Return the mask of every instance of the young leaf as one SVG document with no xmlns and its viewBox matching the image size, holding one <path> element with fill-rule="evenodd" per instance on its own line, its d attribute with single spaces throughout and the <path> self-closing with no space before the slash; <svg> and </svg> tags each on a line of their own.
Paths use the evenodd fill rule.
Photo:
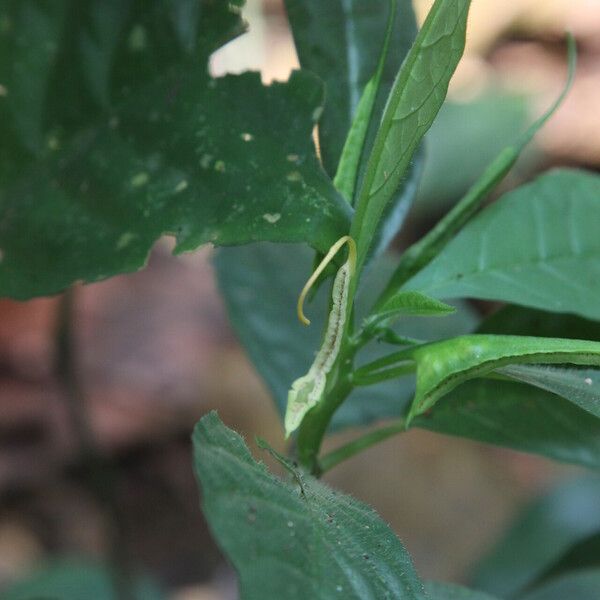
<svg viewBox="0 0 600 600">
<path fill-rule="evenodd" d="M 600 236 L 597 231 L 600 212 L 600 176 L 571 170 L 556 170 L 504 196 L 477 216 L 447 245 L 446 249 L 405 285 L 403 289 L 412 289 L 439 298 L 467 297 L 505 301 L 555 312 L 571 312 L 592 319 L 600 320 L 600 304 L 596 301 L 600 294 Z"/>
<path fill-rule="evenodd" d="M 397 0 L 389 0 L 389 14 L 383 46 L 377 68 L 372 78 L 367 82 L 355 111 L 350 129 L 346 138 L 334 180 L 334 185 L 350 203 L 354 205 L 354 197 L 359 171 L 361 157 L 365 148 L 366 140 L 370 124 L 373 118 L 376 99 L 380 88 L 383 72 L 387 58 L 391 36 L 394 28 L 394 23 L 397 6 Z"/>
<path fill-rule="evenodd" d="M 527 363 L 567 363 L 585 365 L 600 365 L 600 342 L 519 336 L 480 335 L 464 336 L 444 341 L 427 344 L 391 355 L 387 360 L 390 365 L 395 358 L 399 362 L 410 358 L 417 362 L 417 378 L 416 393 L 408 418 L 409 423 L 413 417 L 426 411 L 434 405 L 439 398 L 466 380 L 483 375 L 508 365 Z"/>
<path fill-rule="evenodd" d="M 406 251 L 402 256 L 399 264 L 382 297 L 380 303 L 401 286 L 412 276 L 428 264 L 438 254 L 479 208 L 487 196 L 504 178 L 514 165 L 522 152 L 538 131 L 551 117 L 561 104 L 571 88 L 574 79 L 576 64 L 576 49 L 574 37 L 568 36 L 568 74 L 566 83 L 560 95 L 547 112 L 531 125 L 516 143 L 502 150 L 460 201 L 430 232 Z"/>
<path fill-rule="evenodd" d="M 358 248 L 358 273 L 364 263 L 382 215 L 389 201 L 395 193 L 422 138 L 431 125 L 444 100 L 450 79 L 463 52 L 469 0 L 436 0 L 425 22 L 400 70 L 389 97 L 363 180 L 350 235 L 356 240 Z"/>
<path fill-rule="evenodd" d="M 530 386 L 510 381 L 477 379 L 463 383 L 439 401 L 430 412 L 420 415 L 412 421 L 411 426 L 543 456 L 553 460 L 574 464 L 597 470 L 600 466 L 600 420 L 572 403 L 549 392 Z"/>
<path fill-rule="evenodd" d="M 401 291 L 388 299 L 380 308 L 377 313 L 368 317 L 365 321 L 365 327 L 370 328 L 382 324 L 388 325 L 397 318 L 403 316 L 445 316 L 456 311 L 456 308 L 420 293 L 411 291 L 407 292 Z"/>
<path fill-rule="evenodd" d="M 288 15 L 301 66 L 318 74 L 326 84 L 327 101 L 319 126 L 319 134 L 321 154 L 325 168 L 332 177 L 335 173 L 346 137 L 356 114 L 359 101 L 368 83 L 377 71 L 382 49 L 382 41 L 390 11 L 390 0 L 327 0 L 285 0 Z M 412 44 L 416 33 L 416 23 L 411 3 L 406 0 L 393 0 L 398 6 L 391 29 L 390 50 L 385 60 L 367 137 L 372 140 L 380 120 L 386 100 L 397 72 Z M 366 146 L 370 148 L 371 142 L 367 141 Z"/>
<path fill-rule="evenodd" d="M 197 477 L 202 488 L 203 508 L 215 537 L 238 571 L 241 595 L 244 600 L 261 600 L 271 598 L 328 600 L 332 598 L 364 599 L 389 598 L 420 600 L 424 597 L 423 586 L 416 574 L 406 551 L 389 527 L 368 507 L 342 494 L 334 492 L 310 476 L 303 476 L 303 491 L 295 484 L 285 483 L 269 473 L 262 464 L 255 462 L 241 437 L 224 426 L 214 412 L 201 419 L 194 432 L 194 464 Z"/>
<path fill-rule="evenodd" d="M 555 487 L 548 493 L 534 500 L 520 513 L 499 542 L 476 567 L 471 579 L 473 585 L 503 598 L 521 596 L 519 592 L 536 582 L 554 565 L 570 552 L 570 548 L 583 542 L 600 529 L 600 478 L 591 476 L 567 481 Z M 579 597 L 566 595 L 565 599 Z"/>
</svg>

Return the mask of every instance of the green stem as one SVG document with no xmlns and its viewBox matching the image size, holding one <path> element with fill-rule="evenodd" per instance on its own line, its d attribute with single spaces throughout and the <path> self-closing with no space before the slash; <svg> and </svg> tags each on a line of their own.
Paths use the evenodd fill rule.
<svg viewBox="0 0 600 600">
<path fill-rule="evenodd" d="M 342 462 L 348 459 L 370 447 L 406 430 L 406 422 L 402 419 L 389 426 L 368 433 L 347 444 L 346 444 L 322 457 L 319 463 L 320 473 L 325 473 Z"/>
<path fill-rule="evenodd" d="M 352 385 L 347 377 L 340 379 L 326 396 L 324 401 L 313 408 L 304 418 L 298 432 L 297 442 L 298 450 L 298 460 L 309 472 L 318 477 L 321 473 L 318 462 L 318 456 L 323 439 L 330 422 L 335 412 L 347 397 L 352 389 Z"/>
</svg>

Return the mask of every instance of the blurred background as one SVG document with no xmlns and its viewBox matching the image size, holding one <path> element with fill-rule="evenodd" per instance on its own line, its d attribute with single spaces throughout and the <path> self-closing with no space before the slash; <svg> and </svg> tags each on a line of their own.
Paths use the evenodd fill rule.
<svg viewBox="0 0 600 600">
<path fill-rule="evenodd" d="M 215 407 L 227 425 L 243 433 L 254 451 L 254 435 L 260 435 L 284 450 L 282 428 L 269 395 L 248 362 L 231 329 L 211 271 L 211 248 L 174 259 L 167 241 L 158 244 L 145 271 L 75 289 L 69 298 L 51 298 L 22 303 L 0 300 L 0 591 L 41 564 L 60 557 L 101 560 L 118 548 L 125 563 L 150 575 L 172 600 L 223 600 L 236 597 L 235 577 L 214 544 L 199 509 L 199 498 L 191 467 L 190 434 L 196 419 Z M 465 190 L 500 149 L 512 140 L 553 101 L 565 80 L 565 30 L 573 31 L 579 46 L 579 66 L 574 87 L 567 100 L 504 183 L 505 191 L 549 167 L 568 164 L 593 169 L 600 167 L 600 1 L 591 0 L 477 0 L 473 3 L 466 53 L 451 86 L 449 98 L 427 140 L 427 160 L 419 197 L 404 232 L 395 243 L 398 249 L 419 237 Z M 580 470 L 533 457 L 421 431 L 413 431 L 372 449 L 331 472 L 326 481 L 374 506 L 404 541 L 422 577 L 464 582 L 474 561 L 488 550 L 527 502 L 561 480 L 582 474 Z M 248 0 L 244 13 L 251 31 L 220 50 L 210 59 L 213 75 L 261 69 L 263 80 L 286 79 L 297 61 L 281 0 Z M 69 372 L 59 378 L 61 352 L 73 352 L 81 388 L 73 391 L 84 399 L 84 415 L 68 404 Z M 104 503 L 96 479 L 110 482 L 110 500 Z M 415 0 L 415 8 L 422 21 L 431 1 Z M 60 312 L 72 310 L 72 330 L 61 325 Z M 350 432 L 329 442 L 335 446 Z M 91 451 L 88 436 L 95 440 Z"/>
</svg>

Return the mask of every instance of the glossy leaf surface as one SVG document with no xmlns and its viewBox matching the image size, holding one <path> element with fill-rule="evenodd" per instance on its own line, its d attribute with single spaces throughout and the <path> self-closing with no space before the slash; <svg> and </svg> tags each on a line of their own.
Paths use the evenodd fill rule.
<svg viewBox="0 0 600 600">
<path fill-rule="evenodd" d="M 372 509 L 343 494 L 335 492 L 313 478 L 297 473 L 295 483 L 286 483 L 270 474 L 263 464 L 255 462 L 241 437 L 224 426 L 214 412 L 200 420 L 194 432 L 194 466 L 202 489 L 203 507 L 216 538 L 239 572 L 241 596 L 244 600 L 272 598 L 328 600 L 341 597 L 360 600 L 388 598 L 420 600 L 424 597 L 423 586 L 415 572 L 407 552 L 391 530 Z"/>
</svg>

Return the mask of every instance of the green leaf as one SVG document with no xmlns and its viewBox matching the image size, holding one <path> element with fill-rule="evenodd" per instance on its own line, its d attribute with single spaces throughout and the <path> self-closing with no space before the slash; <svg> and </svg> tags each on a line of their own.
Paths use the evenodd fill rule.
<svg viewBox="0 0 600 600">
<path fill-rule="evenodd" d="M 600 343 L 588 341 L 550 338 L 541 338 L 521 336 L 505 336 L 476 334 L 427 344 L 392 355 L 386 359 L 388 364 L 408 358 L 417 362 L 417 384 L 415 397 L 408 417 L 408 421 L 415 416 L 424 412 L 433 406 L 439 398 L 465 381 L 509 365 L 528 363 L 567 363 L 585 365 L 600 365 Z"/>
<path fill-rule="evenodd" d="M 562 367 L 554 367 L 546 365 L 511 365 L 497 370 L 501 374 L 559 395 L 591 413 L 596 417 L 600 417 L 600 370 L 594 369 L 570 369 Z"/>
<path fill-rule="evenodd" d="M 302 475 L 303 485 L 285 483 L 269 473 L 263 464 L 255 462 L 241 437 L 224 426 L 214 412 L 201 419 L 194 432 L 194 463 L 196 474 L 202 488 L 203 508 L 215 537 L 234 565 L 239 575 L 241 596 L 245 600 L 273 598 L 329 600 L 334 598 L 365 599 L 391 598 L 420 600 L 424 597 L 423 586 L 416 574 L 406 551 L 389 527 L 368 507 L 342 494 L 335 492 L 311 477 Z"/>
<path fill-rule="evenodd" d="M 152 245 L 163 232 L 177 236 L 176 253 L 193 249 L 203 243 L 240 244 L 258 240 L 307 242 L 323 252 L 349 228 L 351 210 L 321 169 L 310 136 L 324 97 L 321 85 L 313 75 L 297 71 L 288 82 L 262 86 L 258 73 L 210 79 L 203 69 L 181 61 L 167 73 L 133 93 L 97 127 L 90 128 L 69 139 L 55 138 L 47 157 L 26 170 L 21 179 L 0 190 L 0 294 L 20 299 L 57 292 L 75 281 L 94 281 L 142 267 Z M 222 9 L 212 8 L 204 16 L 198 37 L 211 47 L 228 32 L 209 29 L 223 18 Z M 208 18 L 215 12 L 215 24 Z"/>
<path fill-rule="evenodd" d="M 513 597 L 521 590 L 532 584 L 568 552 L 572 546 L 581 542 L 600 529 L 600 478 L 595 476 L 569 480 L 556 486 L 549 492 L 532 501 L 518 516 L 490 553 L 476 567 L 470 582 L 475 586 L 502 597 Z"/>
<path fill-rule="evenodd" d="M 544 456 L 550 459 L 596 469 L 600 469 L 600 420 L 568 401 L 543 390 L 516 382 L 496 380 L 474 380 L 464 383 L 444 397 L 427 413 L 415 418 L 410 425 L 437 432 Z"/>
<path fill-rule="evenodd" d="M 373 148 L 362 184 L 351 232 L 357 243 L 359 271 L 366 258 L 383 212 L 397 189 L 422 138 L 431 125 L 444 100 L 449 81 L 463 52 L 469 0 L 436 0 L 426 20 L 402 66 L 392 89 Z"/>
<path fill-rule="evenodd" d="M 600 569 L 585 569 L 558 578 L 549 582 L 538 589 L 519 597 L 519 600 L 564 600 L 568 599 L 587 600 L 597 600 L 600 596 Z"/>
<path fill-rule="evenodd" d="M 315 350 L 320 346 L 325 317 L 329 311 L 328 305 L 329 291 L 328 286 L 323 286 L 306 310 L 311 320 L 310 328 L 299 323 L 295 310 L 298 295 L 312 270 L 312 254 L 308 248 L 295 245 L 254 244 L 243 248 L 220 248 L 216 255 L 215 264 L 220 290 L 226 302 L 231 323 L 255 367 L 270 389 L 280 413 L 284 415 L 290 383 L 305 373 L 313 361 Z M 413 380 L 407 379 L 356 389 L 335 414 L 332 424 L 333 429 L 366 424 L 385 417 L 400 415 L 414 393 Z M 476 323 L 474 314 L 462 305 L 457 312 L 443 319 L 436 318 L 408 317 L 402 320 L 402 335 L 429 340 L 438 339 L 471 331 Z M 357 299 L 357 318 L 364 316 L 393 269 L 393 262 L 382 256 L 366 274 Z M 390 349 L 384 344 L 371 344 L 361 352 L 360 360 L 373 360 Z"/>
<path fill-rule="evenodd" d="M 86 598 L 97 600 L 113 600 L 118 597 L 114 585 L 114 576 L 106 566 L 78 559 L 61 559 L 52 562 L 46 566 L 38 569 L 22 580 L 3 590 L 2 596 L 3 600 L 29 600 L 40 599 L 80 600 Z M 165 597 L 151 580 L 137 577 L 133 593 L 132 600 L 159 600 Z"/>
<path fill-rule="evenodd" d="M 390 0 L 330 0 L 326 2 L 319 0 L 286 0 L 286 6 L 301 66 L 318 74 L 326 83 L 327 101 L 319 127 L 320 146 L 325 167 L 332 177 L 335 173 L 346 137 L 351 127 L 363 91 L 376 72 L 381 53 L 383 37 L 390 8 Z M 398 9 L 394 19 L 389 53 L 386 58 L 380 85 L 376 95 L 375 105 L 367 138 L 369 148 L 376 132 L 387 97 L 397 73 L 414 40 L 416 33 L 416 23 L 411 3 L 406 0 L 398 0 Z"/>
<path fill-rule="evenodd" d="M 355 203 L 358 184 L 364 175 L 366 163 L 379 127 L 388 96 L 400 67 L 414 40 L 416 33 L 416 25 L 411 2 L 404 0 L 337 0 L 326 2 L 318 0 L 285 0 L 301 65 L 319 74 L 326 83 L 326 102 L 324 114 L 319 125 L 320 150 L 326 169 L 335 179 L 336 186 L 351 203 Z M 376 256 L 386 249 L 404 221 L 415 197 L 421 173 L 422 154 L 414 157 L 407 173 L 395 192 L 394 198 L 388 205 L 373 240 L 372 256 Z M 386 18 L 388 28 L 382 45 L 381 40 L 386 30 Z"/>
<path fill-rule="evenodd" d="M 394 320 L 403 316 L 446 316 L 456 311 L 455 307 L 449 305 L 434 299 L 428 297 L 418 292 L 406 292 L 400 291 L 385 302 L 376 314 L 372 315 L 365 320 L 365 327 L 372 327 L 383 322 L 387 325 Z"/>
<path fill-rule="evenodd" d="M 423 238 L 406 250 L 380 301 L 381 302 L 434 259 L 480 207 L 485 198 L 495 189 L 513 167 L 522 152 L 537 132 L 552 116 L 567 95 L 573 83 L 576 65 L 576 48 L 574 38 L 568 35 L 568 74 L 566 84 L 558 98 L 546 112 L 529 127 L 516 143 L 503 149 L 484 171 L 481 176 L 471 187 L 464 196 Z"/>
<path fill-rule="evenodd" d="M 469 589 L 455 584 L 436 582 L 425 582 L 425 590 L 427 594 L 427 598 L 431 600 L 498 600 L 493 597 L 485 593 Z"/>
<path fill-rule="evenodd" d="M 427 151 L 423 170 L 423 174 L 413 212 L 419 219 L 428 220 L 450 207 L 465 194 L 486 168 L 506 146 L 512 145 L 529 123 L 529 106 L 526 97 L 509 94 L 502 90 L 494 89 L 469 102 L 445 102 L 431 128 L 425 137 Z M 526 159 L 526 171 L 538 163 L 535 157 L 527 155 Z"/>
<path fill-rule="evenodd" d="M 535 181 L 508 194 L 482 212 L 465 227 L 429 265 L 408 282 L 404 289 L 413 289 L 438 298 L 468 297 L 506 301 L 556 312 L 570 312 L 592 319 L 600 319 L 600 310 L 597 298 L 600 293 L 600 240 L 595 215 L 600 214 L 600 178 L 596 175 L 570 170 L 559 170 L 542 176 Z"/>
</svg>

